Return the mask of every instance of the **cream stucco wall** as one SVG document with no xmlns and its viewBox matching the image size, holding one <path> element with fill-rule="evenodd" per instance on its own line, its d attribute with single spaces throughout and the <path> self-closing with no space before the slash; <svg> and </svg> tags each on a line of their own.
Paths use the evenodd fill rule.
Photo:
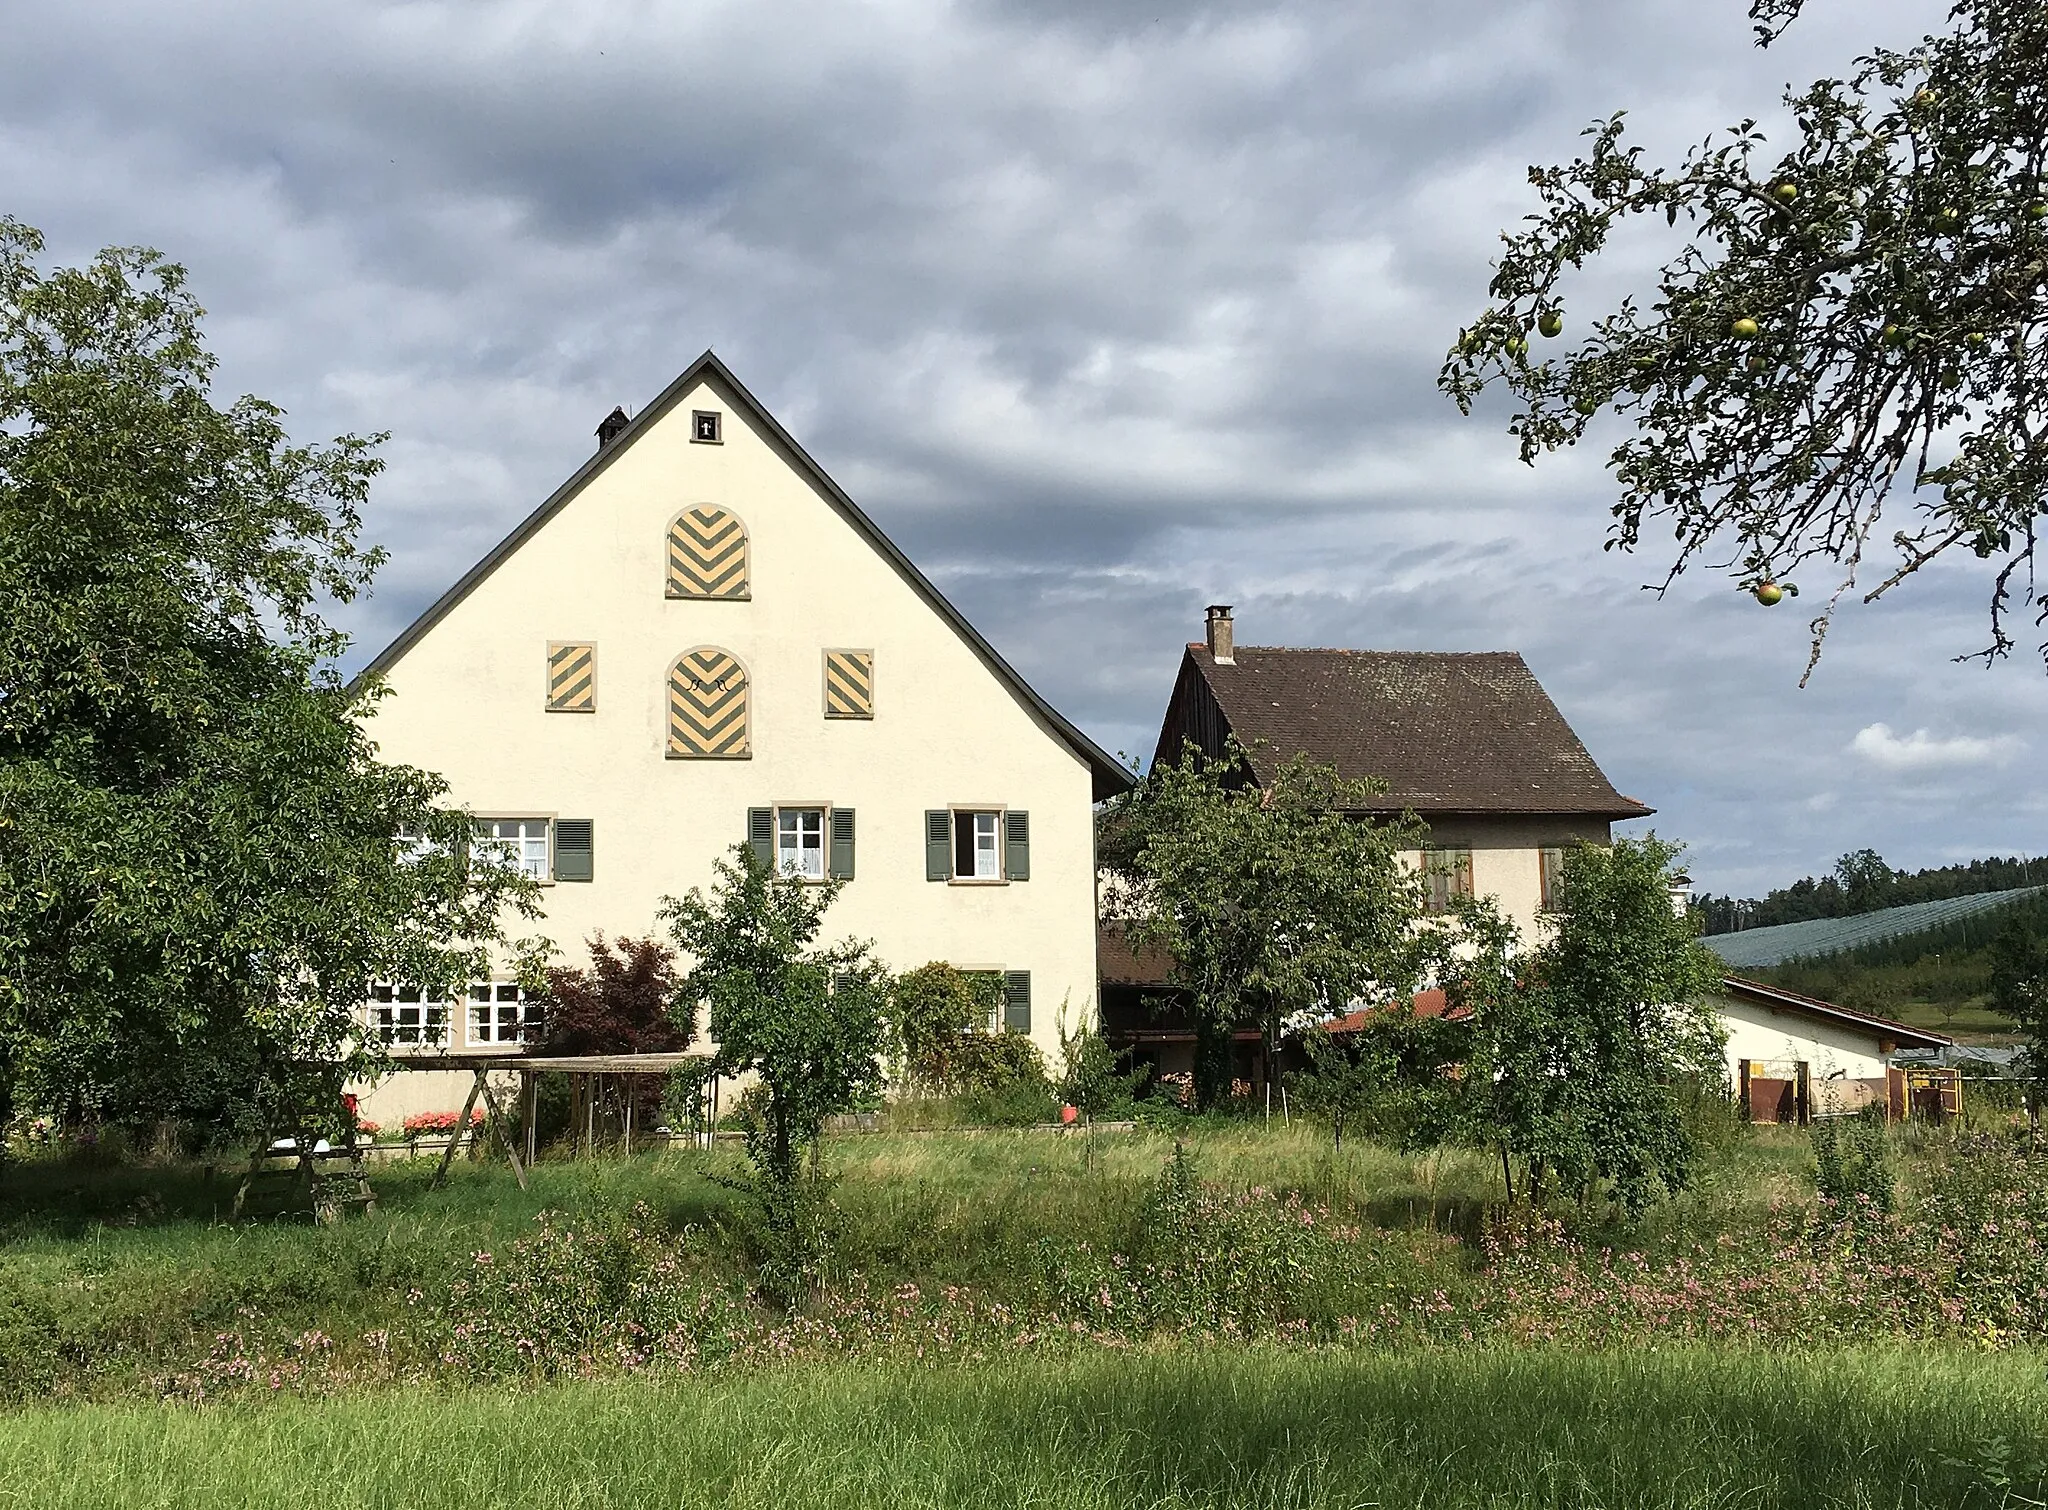
<svg viewBox="0 0 2048 1510">
<path fill-rule="evenodd" d="M 1836 1076 L 1850 1080 L 1883 1078 L 1889 1061 L 1875 1036 L 1844 1025 L 1837 1026 L 1794 1011 L 1775 1011 L 1764 1004 L 1722 994 L 1712 1000 L 1727 1036 L 1726 1059 L 1730 1090 L 1740 1085 L 1740 1065 L 1746 1060 L 1806 1062 L 1811 1081 L 1820 1082 Z"/>
<path fill-rule="evenodd" d="M 1470 849 L 1472 858 L 1472 882 L 1475 895 L 1490 897 L 1519 930 L 1525 947 L 1540 943 L 1548 926 L 1541 904 L 1541 852 L 1547 848 L 1562 848 L 1581 842 L 1606 846 L 1610 841 L 1610 823 L 1604 819 L 1564 815 L 1506 815 L 1490 817 L 1447 815 L 1429 819 L 1429 842 L 1442 847 Z M 1420 865 L 1422 856 L 1412 853 L 1406 857 L 1410 865 Z"/>
<path fill-rule="evenodd" d="M 849 807 L 856 813 L 856 874 L 826 919 L 829 936 L 867 938 L 893 969 L 931 961 L 1032 972 L 1032 1036 L 1053 1056 L 1062 1004 L 1072 1024 L 1095 1017 L 1092 775 L 1082 756 L 1052 732 L 731 399 L 706 379 L 627 443 L 602 471 L 386 671 L 391 691 L 367 725 L 383 756 L 443 773 L 455 800 L 480 815 L 592 819 L 595 880 L 547 886 L 543 927 L 564 960 L 581 964 L 589 933 L 640 935 L 655 929 L 659 899 L 712 883 L 712 861 L 743 839 L 748 808 L 782 805 Z M 751 759 L 667 759 L 665 678 L 679 654 L 704 645 L 733 652 L 750 676 Z M 926 881 L 923 817 L 928 809 L 982 805 L 1030 812 L 1031 879 L 1004 885 Z M 750 601 L 672 600 L 664 594 L 667 526 L 681 509 L 706 503 L 732 511 L 750 534 Z M 830 647 L 874 651 L 875 716 L 870 722 L 823 717 L 821 652 Z M 561 639 L 595 643 L 597 672 L 594 714 L 547 713 L 543 704 L 547 644 Z M 690 413 L 706 408 L 723 414 L 723 444 L 693 443 Z M 451 1048 L 468 1049 L 460 1023 Z"/>
</svg>

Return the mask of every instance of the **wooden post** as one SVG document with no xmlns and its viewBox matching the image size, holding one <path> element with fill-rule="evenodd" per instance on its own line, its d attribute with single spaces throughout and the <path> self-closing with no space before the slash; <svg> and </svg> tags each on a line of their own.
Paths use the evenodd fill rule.
<svg viewBox="0 0 2048 1510">
<path fill-rule="evenodd" d="M 530 1168 L 535 1163 L 537 1136 L 536 1126 L 537 1100 L 537 1082 L 534 1073 L 524 1069 L 521 1073 L 521 1102 L 523 1110 L 522 1122 L 527 1164 Z"/>
<path fill-rule="evenodd" d="M 487 1072 L 479 1070 L 478 1083 L 489 1109 L 490 1123 L 495 1140 L 504 1146 L 521 1190 L 527 1189 L 527 1179 L 517 1151 L 504 1129 L 505 1115 L 487 1081 Z"/>
<path fill-rule="evenodd" d="M 430 1184 L 429 1189 L 439 1188 L 444 1179 L 463 1131 L 467 1128 L 472 1111 L 485 1085 L 486 1071 L 480 1069 L 475 1072 L 475 1081 L 463 1106 L 438 1169 Z"/>
</svg>

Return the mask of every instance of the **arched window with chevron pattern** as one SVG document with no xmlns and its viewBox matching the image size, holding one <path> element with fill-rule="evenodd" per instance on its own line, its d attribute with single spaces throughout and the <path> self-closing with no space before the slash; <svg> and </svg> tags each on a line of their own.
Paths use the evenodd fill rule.
<svg viewBox="0 0 2048 1510">
<path fill-rule="evenodd" d="M 749 720 L 750 692 L 747 671 L 736 656 L 722 649 L 707 646 L 695 648 L 677 659 L 669 672 L 667 756 L 674 759 L 743 759 L 751 756 Z"/>
<path fill-rule="evenodd" d="M 674 518 L 668 531 L 666 597 L 682 599 L 745 600 L 750 598 L 748 535 L 742 522 L 729 511 L 708 504 L 684 510 Z"/>
</svg>

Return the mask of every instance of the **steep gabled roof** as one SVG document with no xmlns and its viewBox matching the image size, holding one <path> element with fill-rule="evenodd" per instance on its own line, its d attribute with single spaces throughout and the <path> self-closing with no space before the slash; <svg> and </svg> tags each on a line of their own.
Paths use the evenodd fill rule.
<svg viewBox="0 0 2048 1510">
<path fill-rule="evenodd" d="M 1255 777 L 1269 782 L 1282 762 L 1300 752 L 1352 779 L 1377 778 L 1388 785 L 1369 810 L 1437 813 L 1582 815 L 1619 819 L 1647 816 L 1654 810 L 1616 791 L 1525 664 L 1514 652 L 1461 653 L 1237 647 L 1233 663 L 1219 663 L 1205 645 L 1190 643 L 1154 760 L 1176 760 L 1182 737 L 1195 737 L 1196 702 L 1210 699 L 1233 735 L 1248 749 Z"/>
<path fill-rule="evenodd" d="M 707 382 L 756 426 L 799 472 L 808 478 L 828 502 L 898 573 L 959 636 L 1048 733 L 1063 742 L 1091 767 L 1098 802 L 1133 786 L 1131 773 L 1062 716 L 1018 674 L 709 349 L 705 351 L 612 439 L 581 465 L 563 484 L 388 645 L 352 682 L 352 687 L 389 670 L 402 656 L 502 563 L 700 382 Z"/>
</svg>

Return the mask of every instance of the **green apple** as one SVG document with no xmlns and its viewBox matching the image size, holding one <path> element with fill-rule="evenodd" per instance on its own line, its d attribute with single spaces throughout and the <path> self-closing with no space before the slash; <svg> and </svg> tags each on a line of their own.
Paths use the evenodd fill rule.
<svg viewBox="0 0 2048 1510">
<path fill-rule="evenodd" d="M 1767 581 L 1757 585 L 1753 590 L 1756 601 L 1765 606 L 1774 606 L 1784 598 L 1784 590 L 1775 582 Z"/>
<path fill-rule="evenodd" d="M 1547 310 L 1539 317 L 1538 328 L 1543 337 L 1554 338 L 1561 333 L 1563 322 L 1561 314 L 1554 310 Z"/>
<path fill-rule="evenodd" d="M 1773 191 L 1775 197 L 1783 204 L 1789 204 L 1797 199 L 1799 192 L 1797 185 L 1789 181 L 1785 181 L 1778 184 Z"/>
<path fill-rule="evenodd" d="M 1760 331 L 1759 323 L 1751 317 L 1741 317 L 1733 321 L 1730 327 L 1730 334 L 1737 339 L 1746 341 L 1756 338 Z"/>
</svg>

